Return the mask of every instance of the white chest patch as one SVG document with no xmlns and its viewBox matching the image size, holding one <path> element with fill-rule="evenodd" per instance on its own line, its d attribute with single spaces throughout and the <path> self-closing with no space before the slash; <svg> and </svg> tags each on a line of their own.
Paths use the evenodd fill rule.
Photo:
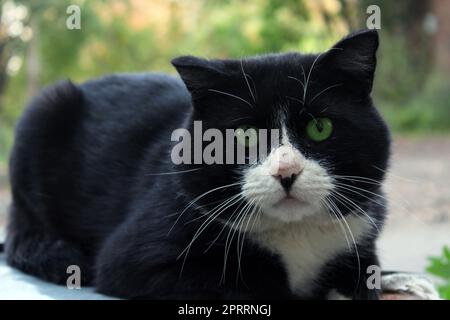
<svg viewBox="0 0 450 320">
<path fill-rule="evenodd" d="M 300 294 L 309 292 L 314 285 L 314 281 L 318 275 L 322 266 L 328 261 L 340 253 L 349 250 L 355 250 L 352 240 L 347 227 L 343 221 L 338 221 L 322 223 L 311 221 L 313 219 L 304 219 L 299 222 L 293 222 L 284 224 L 276 228 L 263 231 L 253 234 L 253 240 L 262 247 L 280 256 L 285 266 L 289 282 L 292 292 Z M 372 226 L 361 218 L 354 215 L 348 215 L 345 219 L 352 232 L 356 245 L 365 233 L 371 232 Z M 347 239 L 343 230 L 347 233 Z M 348 240 L 350 243 L 350 249 L 347 241 Z"/>
</svg>

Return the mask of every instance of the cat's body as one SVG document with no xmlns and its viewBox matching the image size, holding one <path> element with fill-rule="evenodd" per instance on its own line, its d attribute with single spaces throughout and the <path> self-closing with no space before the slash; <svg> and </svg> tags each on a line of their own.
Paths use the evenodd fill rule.
<svg viewBox="0 0 450 320">
<path fill-rule="evenodd" d="M 6 250 L 9 263 L 24 271 L 54 282 L 66 283 L 68 265 L 80 265 L 84 284 L 93 284 L 100 292 L 126 298 L 277 298 L 325 298 L 334 291 L 356 299 L 376 299 L 378 291 L 366 288 L 367 268 L 378 263 L 374 245 L 386 214 L 380 185 L 388 162 L 389 140 L 387 129 L 375 110 L 369 97 L 375 65 L 376 32 L 364 32 L 344 40 L 324 56 L 292 54 L 262 56 L 243 61 L 215 60 L 210 62 L 189 57 L 173 60 L 187 87 L 180 78 L 158 74 L 120 75 L 106 77 L 77 86 L 66 81 L 46 90 L 33 101 L 18 125 L 15 145 L 11 160 L 11 177 L 13 200 Z M 281 146 L 254 165 L 207 165 L 173 164 L 171 160 L 172 132 L 180 127 L 192 130 L 193 120 L 202 120 L 205 127 L 223 129 L 249 123 L 260 128 L 278 128 L 282 131 Z M 312 118 L 321 117 L 323 113 L 333 120 L 334 133 L 329 140 L 317 144 L 304 137 L 304 126 Z M 340 178 L 353 179 L 352 186 L 340 186 L 351 190 L 331 210 L 345 215 L 345 219 L 331 219 L 330 207 L 322 204 Z M 285 150 L 284 156 L 290 153 L 289 186 L 280 170 L 271 177 L 268 171 L 278 150 Z M 308 92 L 301 91 L 297 80 L 303 78 L 309 82 Z M 284 190 L 291 193 L 301 200 L 285 201 Z M 253 211 L 245 203 L 258 204 L 259 212 Z M 232 200 L 240 191 L 243 195 L 242 202 Z M 300 107 L 297 102 L 305 98 L 309 100 Z M 340 50 L 350 57 L 340 57 Z"/>
</svg>

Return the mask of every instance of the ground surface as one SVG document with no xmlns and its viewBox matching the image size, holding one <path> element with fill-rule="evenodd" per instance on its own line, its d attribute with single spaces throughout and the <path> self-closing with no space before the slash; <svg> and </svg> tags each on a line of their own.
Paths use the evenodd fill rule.
<svg viewBox="0 0 450 320">
<path fill-rule="evenodd" d="M 379 248 L 383 269 L 420 272 L 424 271 L 427 264 L 427 256 L 439 254 L 444 244 L 450 245 L 450 136 L 445 137 L 419 138 L 398 138 L 394 140 L 392 165 L 386 184 L 386 192 L 390 201 L 390 216 L 379 242 Z M 0 256 L 0 279 L 9 281 L 0 281 L 0 298 L 15 298 L 22 297 L 55 299 L 60 298 L 70 299 L 75 298 L 97 299 L 101 297 L 88 289 L 81 292 L 46 284 L 27 276 L 15 272 L 4 266 L 4 257 Z M 9 191 L 5 174 L 5 170 L 0 168 L 0 239 L 5 222 L 5 214 L 9 199 Z"/>
<path fill-rule="evenodd" d="M 427 256 L 440 254 L 443 244 L 450 245 L 450 136 L 436 138 L 399 138 L 394 141 L 392 164 L 385 187 L 390 203 L 390 215 L 379 244 L 382 263 L 383 268 L 407 271 L 423 272 L 428 263 Z"/>
</svg>

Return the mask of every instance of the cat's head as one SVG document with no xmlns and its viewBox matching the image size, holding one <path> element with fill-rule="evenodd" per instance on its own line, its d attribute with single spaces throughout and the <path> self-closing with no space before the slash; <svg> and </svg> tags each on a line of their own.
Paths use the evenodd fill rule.
<svg viewBox="0 0 450 320">
<path fill-rule="evenodd" d="M 201 164 L 202 171 L 191 175 L 188 180 L 189 190 L 196 196 L 207 193 L 199 202 L 216 203 L 208 209 L 217 214 L 216 201 L 230 199 L 240 193 L 238 197 L 227 204 L 238 213 L 253 205 L 266 216 L 285 222 L 301 220 L 304 216 L 311 216 L 328 209 L 346 214 L 375 199 L 388 162 L 390 140 L 387 127 L 374 107 L 370 97 L 376 64 L 376 52 L 378 45 L 378 32 L 366 30 L 347 36 L 327 51 L 320 54 L 303 54 L 297 53 L 271 54 L 233 60 L 229 59 L 215 59 L 209 60 L 188 56 L 179 57 L 172 61 L 191 94 L 194 107 L 192 120 L 202 121 L 202 129 L 215 128 L 223 132 L 228 128 L 278 129 L 280 134 L 278 145 L 269 139 L 268 154 L 249 164 Z"/>
</svg>

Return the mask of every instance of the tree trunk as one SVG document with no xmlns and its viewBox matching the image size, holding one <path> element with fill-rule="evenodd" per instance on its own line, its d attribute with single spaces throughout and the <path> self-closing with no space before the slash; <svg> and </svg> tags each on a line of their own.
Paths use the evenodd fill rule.
<svg viewBox="0 0 450 320">
<path fill-rule="evenodd" d="M 36 20 L 36 19 L 31 18 L 30 25 L 33 31 L 33 36 L 29 44 L 26 55 L 27 65 L 27 94 L 29 99 L 35 95 L 39 89 L 40 62 L 39 57 L 39 50 L 38 46 L 39 42 L 39 25 Z"/>
<path fill-rule="evenodd" d="M 1 19 L 2 15 L 2 8 L 0 5 L 0 113 L 2 112 L 3 106 L 2 99 L 3 101 L 3 96 L 6 84 L 6 66 L 8 59 L 6 51 L 6 44 L 8 40 L 8 37 L 5 30 L 2 29 L 2 23 Z"/>
<path fill-rule="evenodd" d="M 0 38 L 0 113 L 2 112 L 3 108 L 3 104 L 2 99 L 3 101 L 3 96 L 6 85 L 6 76 L 7 78 L 6 72 L 6 68 L 7 60 L 5 47 L 6 43 Z"/>
<path fill-rule="evenodd" d="M 450 11 L 450 1 L 446 0 L 432 0 L 432 13 L 436 19 L 437 25 L 437 29 L 434 38 L 435 56 L 436 66 L 435 64 L 436 70 L 445 72 L 450 79 L 450 19 L 449 15 Z"/>
</svg>

